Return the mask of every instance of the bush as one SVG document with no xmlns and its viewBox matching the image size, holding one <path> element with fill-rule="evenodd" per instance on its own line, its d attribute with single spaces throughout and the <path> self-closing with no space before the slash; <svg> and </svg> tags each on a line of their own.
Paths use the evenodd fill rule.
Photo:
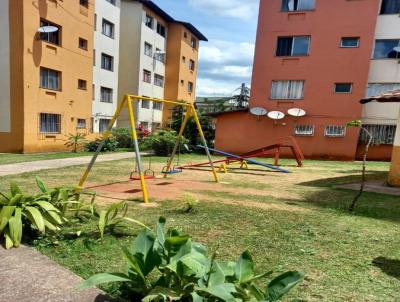
<svg viewBox="0 0 400 302">
<path fill-rule="evenodd" d="M 178 137 L 177 131 L 167 130 L 159 130 L 154 132 L 144 139 L 144 144 L 145 148 L 148 148 L 154 151 L 157 156 L 169 156 L 172 152 L 175 144 L 176 144 Z M 183 137 L 181 140 L 181 151 L 184 147 L 183 145 L 188 143 L 187 139 Z"/>
<path fill-rule="evenodd" d="M 110 137 L 105 140 L 105 143 L 101 151 L 102 152 L 113 152 L 117 150 L 118 144 L 118 143 L 115 138 L 111 137 Z M 89 152 L 95 152 L 100 144 L 103 140 L 99 138 L 94 141 L 90 142 L 89 143 L 85 145 L 85 150 Z"/>
<path fill-rule="evenodd" d="M 121 148 L 132 148 L 133 146 L 133 141 L 131 131 L 129 128 L 113 128 L 112 131 L 112 135 L 118 143 L 118 147 Z"/>
</svg>

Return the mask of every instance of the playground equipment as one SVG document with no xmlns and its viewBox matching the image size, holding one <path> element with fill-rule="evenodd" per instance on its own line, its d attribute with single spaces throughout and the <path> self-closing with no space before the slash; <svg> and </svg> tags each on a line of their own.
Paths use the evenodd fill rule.
<svg viewBox="0 0 400 302">
<path fill-rule="evenodd" d="M 220 151 L 221 150 L 211 150 L 219 154 L 227 156 L 225 159 L 219 160 L 212 162 L 215 164 L 221 164 L 219 168 L 219 172 L 227 172 L 227 166 L 228 166 L 234 163 L 239 163 L 241 168 L 248 168 L 247 163 L 256 162 L 248 158 L 261 157 L 267 157 L 272 155 L 274 158 L 274 165 L 270 165 L 261 163 L 264 167 L 282 172 L 283 169 L 278 170 L 279 161 L 281 152 L 283 148 L 289 148 L 299 167 L 303 166 L 302 161 L 304 160 L 304 156 L 294 137 L 290 136 L 282 139 L 276 144 L 270 145 L 239 155 L 232 154 Z M 209 163 L 201 163 L 197 164 L 190 164 L 181 167 L 183 168 L 189 168 L 204 167 L 209 165 Z M 261 164 L 258 161 L 257 164 Z"/>
<path fill-rule="evenodd" d="M 177 141 L 172 152 L 172 154 L 167 163 L 167 166 L 163 168 L 164 179 L 169 175 L 178 170 L 178 167 L 172 167 L 175 155 L 180 147 L 182 136 L 191 115 L 194 119 L 202 142 L 202 146 L 205 150 L 208 158 L 208 162 L 211 167 L 211 171 L 215 182 L 219 182 L 218 176 L 213 163 L 196 110 L 193 104 L 185 102 L 172 101 L 131 95 L 125 95 L 122 101 L 119 105 L 105 132 L 102 135 L 102 140 L 80 180 L 77 190 L 82 190 L 93 167 L 105 143 L 105 139 L 111 136 L 111 131 L 118 117 L 120 116 L 123 109 L 127 109 L 129 114 L 129 118 L 132 137 L 134 144 L 136 165 L 138 174 L 135 178 L 134 173 L 130 175 L 131 180 L 140 180 L 144 203 L 149 203 L 149 198 L 146 183 L 146 179 L 154 178 L 154 171 L 150 168 L 144 171 L 142 164 L 136 128 L 134 109 L 133 103 L 142 100 L 153 102 L 171 104 L 171 105 L 180 106 L 186 110 Z"/>
</svg>

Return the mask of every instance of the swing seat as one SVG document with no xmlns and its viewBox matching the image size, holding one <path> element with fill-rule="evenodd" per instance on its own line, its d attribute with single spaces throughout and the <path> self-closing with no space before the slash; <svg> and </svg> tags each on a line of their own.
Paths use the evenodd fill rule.
<svg viewBox="0 0 400 302">
<path fill-rule="evenodd" d="M 144 179 L 146 180 L 150 179 L 154 179 L 155 177 L 155 172 L 153 170 L 149 169 L 148 168 L 145 172 L 144 170 Z M 134 176 L 135 172 L 131 172 L 130 176 L 130 180 L 141 180 L 140 176 Z"/>
<path fill-rule="evenodd" d="M 183 172 L 183 169 L 181 167 L 175 166 L 171 169 L 169 170 L 168 171 L 167 166 L 166 166 L 163 168 L 161 173 L 164 174 L 171 175 L 181 173 Z"/>
</svg>

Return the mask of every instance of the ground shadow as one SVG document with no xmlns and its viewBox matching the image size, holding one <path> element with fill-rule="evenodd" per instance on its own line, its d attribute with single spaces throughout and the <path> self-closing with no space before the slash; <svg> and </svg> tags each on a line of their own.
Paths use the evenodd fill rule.
<svg viewBox="0 0 400 302">
<path fill-rule="evenodd" d="M 381 256 L 376 258 L 372 261 L 373 265 L 381 269 L 381 271 L 388 275 L 397 279 L 400 280 L 400 260 L 395 259 L 391 259 L 384 257 Z"/>
</svg>

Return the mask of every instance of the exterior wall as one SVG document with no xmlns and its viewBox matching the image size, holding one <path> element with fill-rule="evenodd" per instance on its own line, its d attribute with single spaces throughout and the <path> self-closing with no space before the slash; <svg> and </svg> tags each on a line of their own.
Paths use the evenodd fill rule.
<svg viewBox="0 0 400 302">
<path fill-rule="evenodd" d="M 9 0 L 5 0 L 0 2 L 0 39 L 2 42 L 0 45 L 0 91 L 2 92 L 0 96 L 0 132 L 9 133 L 11 132 L 11 94 L 10 87 L 11 83 L 10 74 L 10 37 L 9 14 Z"/>
<path fill-rule="evenodd" d="M 288 109 L 295 107 L 304 109 L 308 114 L 302 118 L 287 117 L 277 122 L 266 117 L 258 118 L 247 113 L 219 116 L 217 124 L 217 148 L 227 151 L 243 152 L 259 147 L 275 143 L 282 137 L 293 135 L 295 125 L 315 125 L 314 137 L 296 137 L 306 157 L 311 158 L 337 158 L 351 160 L 355 158 L 359 131 L 355 129 L 348 129 L 345 137 L 333 138 L 324 136 L 325 127 L 329 125 L 343 126 L 349 121 L 361 118 L 362 107 L 358 101 L 364 97 L 368 76 L 370 59 L 379 4 L 380 0 L 352 1 L 338 0 L 333 7 L 331 1 L 316 1 L 316 10 L 307 12 L 280 12 L 281 1 L 261 1 L 252 83 L 250 107 L 264 107 L 269 111 L 278 110 L 286 113 Z M 275 57 L 278 36 L 298 36 L 311 35 L 310 56 L 302 57 Z M 300 100 L 277 101 L 270 99 L 271 84 L 273 80 L 305 80 L 304 98 Z M 361 41 L 360 48 L 340 48 L 341 37 L 359 36 Z M 334 83 L 353 83 L 353 90 L 351 94 L 334 94 Z"/>
<path fill-rule="evenodd" d="M 24 108 L 24 152 L 52 151 L 65 149 L 64 142 L 68 134 L 77 132 L 76 125 L 78 118 L 85 119 L 87 129 L 92 115 L 92 93 L 90 85 L 92 81 L 93 73 L 92 65 L 93 59 L 93 30 L 94 10 L 93 1 L 91 1 L 88 9 L 80 6 L 79 1 L 66 1 L 62 2 L 42 1 L 34 2 L 24 1 L 23 16 L 24 34 L 23 43 L 24 47 L 23 58 L 23 64 L 24 76 L 23 87 L 25 99 Z M 55 45 L 37 39 L 37 33 L 41 17 L 62 27 L 61 34 L 61 46 Z M 62 115 L 61 133 L 54 135 L 39 134 L 39 113 L 53 113 Z M 61 79 L 61 91 L 54 91 L 40 88 L 40 67 L 50 68 L 62 72 Z M 79 49 L 78 44 L 79 37 L 85 38 L 88 42 L 88 51 Z M 78 79 L 87 80 L 87 90 L 78 90 Z"/>
<path fill-rule="evenodd" d="M 400 126 L 400 110 L 399 113 L 397 125 L 397 130 L 393 149 L 392 158 L 392 162 L 388 180 L 389 184 L 395 186 L 399 186 L 400 188 L 400 130 L 399 132 Z"/>
<path fill-rule="evenodd" d="M 116 0 L 115 6 L 114 5 L 105 0 L 96 0 L 96 4 L 95 11 L 97 23 L 95 27 L 94 39 L 95 59 L 95 65 L 93 68 L 93 80 L 94 88 L 93 95 L 94 99 L 93 104 L 93 131 L 98 134 L 99 131 L 99 121 L 101 118 L 108 119 L 112 118 L 116 110 L 118 99 L 119 58 L 120 30 L 120 16 L 121 0 Z M 101 56 L 104 53 L 113 56 L 114 60 L 114 70 L 111 72 L 101 68 Z M 114 24 L 114 38 L 110 38 L 102 33 L 102 20 L 105 19 Z M 101 102 L 101 87 L 111 88 L 113 91 L 112 103 Z"/>
</svg>

